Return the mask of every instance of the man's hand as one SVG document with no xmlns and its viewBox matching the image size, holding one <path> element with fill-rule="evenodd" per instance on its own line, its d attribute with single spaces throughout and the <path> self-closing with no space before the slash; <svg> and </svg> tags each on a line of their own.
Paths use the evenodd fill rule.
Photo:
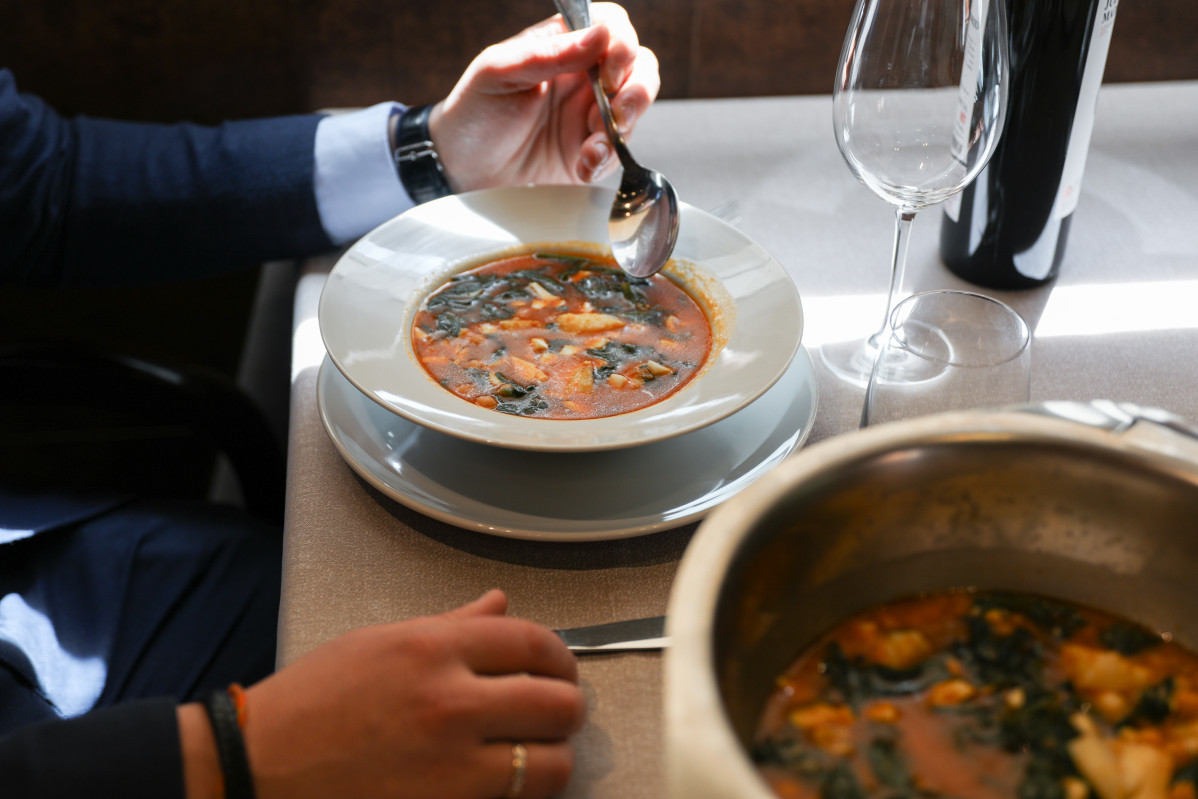
<svg viewBox="0 0 1198 799">
<path fill-rule="evenodd" d="M 657 58 L 641 45 L 623 7 L 610 3 L 593 4 L 591 28 L 571 33 L 560 15 L 545 20 L 509 39 L 489 47 L 474 59 L 450 94 L 433 111 L 429 128 L 454 191 L 463 191 L 494 186 L 534 183 L 588 183 L 608 172 L 615 162 L 586 72 L 591 67 L 599 64 L 601 81 L 607 91 L 621 132 L 627 135 L 656 96 L 660 86 Z"/>
<path fill-rule="evenodd" d="M 338 796 L 420 799 L 492 799 L 505 793 L 513 770 L 513 743 L 522 742 L 527 750 L 527 767 L 522 799 L 540 799 L 564 789 L 573 767 L 573 754 L 568 738 L 582 726 L 586 704 L 578 686 L 576 660 L 552 631 L 527 621 L 505 617 L 507 598 L 497 590 L 470 604 L 446 614 L 360 629 L 339 637 L 248 689 L 244 737 L 259 799 L 299 799 Z M 188 763 L 184 770 L 189 778 L 196 772 Z M 185 758 L 188 736 L 184 729 Z"/>
</svg>

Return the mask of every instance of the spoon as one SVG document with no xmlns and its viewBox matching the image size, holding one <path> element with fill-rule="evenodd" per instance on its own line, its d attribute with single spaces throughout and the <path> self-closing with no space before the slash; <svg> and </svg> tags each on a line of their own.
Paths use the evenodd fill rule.
<svg viewBox="0 0 1198 799">
<path fill-rule="evenodd" d="M 592 67 L 588 73 L 605 126 L 608 137 L 621 163 L 623 174 L 609 217 L 609 236 L 614 259 L 626 273 L 635 277 L 647 277 L 653 275 L 665 265 L 677 241 L 679 226 L 679 213 L 677 195 L 671 183 L 659 172 L 642 166 L 634 159 L 616 125 L 607 95 L 600 82 L 597 66 Z M 571 30 L 580 30 L 590 26 L 590 0 L 553 0 Z"/>
</svg>

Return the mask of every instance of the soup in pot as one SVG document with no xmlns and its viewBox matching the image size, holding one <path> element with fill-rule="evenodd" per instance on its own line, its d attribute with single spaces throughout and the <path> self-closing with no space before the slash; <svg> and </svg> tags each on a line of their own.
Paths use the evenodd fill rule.
<svg viewBox="0 0 1198 799">
<path fill-rule="evenodd" d="M 1162 636 L 1102 611 L 1033 595 L 958 591 L 923 596 L 878 607 L 845 621 L 806 651 L 778 681 L 762 717 L 752 756 L 778 796 L 832 799 L 1194 799 L 1198 767 L 1198 657 Z"/>
</svg>

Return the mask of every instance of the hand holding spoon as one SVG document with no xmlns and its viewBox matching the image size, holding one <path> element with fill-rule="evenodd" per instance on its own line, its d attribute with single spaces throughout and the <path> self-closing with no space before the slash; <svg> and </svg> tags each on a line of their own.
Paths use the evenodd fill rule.
<svg viewBox="0 0 1198 799">
<path fill-rule="evenodd" d="M 613 256 L 624 271 L 635 277 L 649 277 L 664 266 L 673 250 L 678 237 L 679 215 L 677 195 L 671 183 L 659 172 L 642 166 L 634 159 L 616 126 L 609 100 L 600 82 L 597 67 L 592 67 L 588 73 L 605 126 L 608 137 L 621 163 L 623 174 L 609 217 L 609 234 Z M 555 4 L 570 28 L 579 30 L 590 26 L 589 0 L 555 0 Z"/>
</svg>

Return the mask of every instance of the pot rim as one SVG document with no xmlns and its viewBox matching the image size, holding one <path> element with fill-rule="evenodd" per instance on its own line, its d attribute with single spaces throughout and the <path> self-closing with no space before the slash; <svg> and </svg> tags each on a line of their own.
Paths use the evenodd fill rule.
<svg viewBox="0 0 1198 799">
<path fill-rule="evenodd" d="M 868 428 L 821 441 L 790 457 L 736 496 L 713 511 L 699 527 L 683 555 L 671 593 L 667 616 L 667 634 L 672 642 L 664 661 L 665 747 L 668 785 L 673 796 L 736 796 L 745 799 L 777 799 L 744 752 L 728 720 L 719 691 L 713 647 L 714 627 L 724 577 L 744 540 L 764 509 L 774 507 L 793 489 L 825 473 L 835 473 L 850 464 L 914 446 L 942 443 L 1014 442 L 1063 446 L 1075 449 L 1120 453 L 1176 474 L 1198 486 L 1198 438 L 1188 424 L 1162 411 L 1100 401 L 1093 403 L 1055 403 L 936 414 Z"/>
</svg>

